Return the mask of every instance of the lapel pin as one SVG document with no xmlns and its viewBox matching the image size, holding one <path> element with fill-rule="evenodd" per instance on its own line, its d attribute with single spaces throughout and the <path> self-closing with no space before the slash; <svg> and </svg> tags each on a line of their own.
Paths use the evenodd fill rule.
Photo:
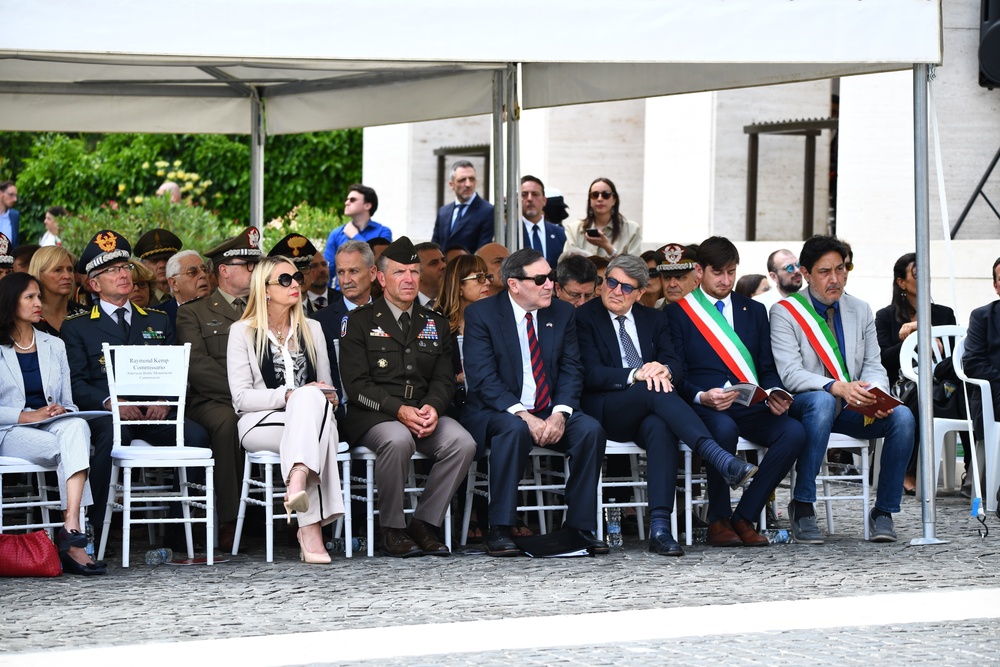
<svg viewBox="0 0 1000 667">
<path fill-rule="evenodd" d="M 550 323 L 546 323 L 546 327 L 552 327 L 554 326 L 553 323 L 549 322 Z"/>
</svg>

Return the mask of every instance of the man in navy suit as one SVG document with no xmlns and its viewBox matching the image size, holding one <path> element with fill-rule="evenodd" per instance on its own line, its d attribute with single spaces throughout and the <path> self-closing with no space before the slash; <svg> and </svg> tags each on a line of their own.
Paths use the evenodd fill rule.
<svg viewBox="0 0 1000 667">
<path fill-rule="evenodd" d="M 17 189 L 15 184 L 11 181 L 0 182 L 0 233 L 3 233 L 9 238 L 11 248 L 16 247 L 19 243 L 19 228 L 20 212 L 12 207 L 17 201 Z"/>
<path fill-rule="evenodd" d="M 566 242 L 566 231 L 560 226 L 544 220 L 544 207 L 547 201 L 544 195 L 544 185 L 540 179 L 531 175 L 525 175 L 521 179 L 522 237 L 522 247 L 535 249 L 541 252 L 550 266 L 556 266 Z"/>
<path fill-rule="evenodd" d="M 698 262 L 703 272 L 701 285 L 681 300 L 667 307 L 676 349 L 685 366 L 682 382 L 678 386 L 681 395 L 689 401 L 716 441 L 729 452 L 735 453 L 739 436 L 769 449 L 752 481 L 734 511 L 731 507 L 729 492 L 722 477 L 712 467 L 708 468 L 709 516 L 709 542 L 715 546 L 766 546 L 769 542 L 753 528 L 752 520 L 757 517 L 774 489 L 790 470 L 803 448 L 805 435 L 802 425 L 786 415 L 791 402 L 775 397 L 748 407 L 734 403 L 737 393 L 728 389 L 731 384 L 751 382 L 765 388 L 782 387 L 773 359 L 767 312 L 761 304 L 733 292 L 739 257 L 736 247 L 725 237 L 712 237 L 703 242 L 698 251 Z"/>
<path fill-rule="evenodd" d="M 475 169 L 471 162 L 464 160 L 459 160 L 452 165 L 449 187 L 454 191 L 456 197 L 455 201 L 442 207 L 438 214 L 431 240 L 443 248 L 460 245 L 472 252 L 494 240 L 494 206 L 477 195 L 475 190 L 477 181 Z"/>
<path fill-rule="evenodd" d="M 633 440 L 647 452 L 647 487 L 651 517 L 649 551 L 660 555 L 681 556 L 685 552 L 670 534 L 669 521 L 675 497 L 678 437 L 722 472 L 736 489 L 756 471 L 756 466 L 742 461 L 720 447 L 687 403 L 672 389 L 681 379 L 679 372 L 683 365 L 674 353 L 667 318 L 662 312 L 639 303 L 649 279 L 649 269 L 641 258 L 625 254 L 612 259 L 606 271 L 606 285 L 599 298 L 585 304 L 576 311 L 578 336 L 582 358 L 586 360 L 582 404 L 585 411 L 600 421 L 612 439 L 620 441 Z"/>
<path fill-rule="evenodd" d="M 490 529 L 485 542 L 487 553 L 494 556 L 512 556 L 519 553 L 511 538 L 511 527 L 516 524 L 517 486 L 533 446 L 547 447 L 567 455 L 571 472 L 566 484 L 567 528 L 578 532 L 587 542 L 592 553 L 608 553 L 607 545 L 595 538 L 598 478 L 607 439 L 601 424 L 581 411 L 579 401 L 583 383 L 583 369 L 579 354 L 573 306 L 553 298 L 554 273 L 539 251 L 522 249 L 507 257 L 500 268 L 507 292 L 472 303 L 465 312 L 464 365 L 469 391 L 461 422 L 477 441 L 480 458 L 486 447 L 490 447 L 489 500 Z"/>
</svg>

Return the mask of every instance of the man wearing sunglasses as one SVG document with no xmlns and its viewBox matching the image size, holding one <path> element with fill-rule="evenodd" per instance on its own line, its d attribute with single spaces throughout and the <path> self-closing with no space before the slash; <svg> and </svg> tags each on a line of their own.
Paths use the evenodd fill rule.
<svg viewBox="0 0 1000 667">
<path fill-rule="evenodd" d="M 227 356 L 229 328 L 243 314 L 249 293 L 251 276 L 262 253 L 258 244 L 260 236 L 256 227 L 248 227 L 239 234 L 206 252 L 218 281 L 218 287 L 206 297 L 197 298 L 182 305 L 177 311 L 177 338 L 179 343 L 191 343 L 187 415 L 208 431 L 211 437 L 215 470 L 216 509 L 219 527 L 219 550 L 231 551 L 235 530 L 244 462 L 237 431 L 238 418 L 233 408 L 227 370 Z"/>
<path fill-rule="evenodd" d="M 558 298 L 576 307 L 582 306 L 596 296 L 597 288 L 602 281 L 598 275 L 596 267 L 585 255 L 568 254 L 559 261 L 556 269 L 557 281 L 555 285 L 556 294 Z"/>
<path fill-rule="evenodd" d="M 386 239 L 387 244 L 392 241 L 392 230 L 372 219 L 378 208 L 378 196 L 373 188 L 360 184 L 354 184 L 349 187 L 344 206 L 344 215 L 351 219 L 348 223 L 334 230 L 329 234 L 323 255 L 329 266 L 334 266 L 336 253 L 340 246 L 351 239 L 366 242 L 376 238 Z M 330 276 L 330 287 L 337 287 L 336 276 Z"/>
<path fill-rule="evenodd" d="M 516 251 L 501 264 L 501 275 L 508 292 L 471 303 L 465 313 L 464 365 L 469 392 L 463 422 L 478 444 L 480 458 L 489 446 L 489 531 L 485 540 L 486 552 L 493 556 L 515 556 L 519 552 L 511 537 L 511 527 L 516 525 L 517 486 L 533 446 L 548 447 L 568 455 L 570 472 L 566 487 L 566 527 L 580 534 L 592 553 L 608 553 L 608 546 L 596 539 L 597 483 L 607 438 L 601 424 L 580 410 L 583 373 L 572 306 L 553 298 L 555 274 L 540 252 L 527 248 Z"/>
<path fill-rule="evenodd" d="M 753 298 L 764 305 L 769 312 L 771 307 L 780 300 L 800 291 L 803 283 L 803 278 L 798 259 L 790 250 L 780 249 L 771 253 L 767 260 L 768 277 L 775 287 Z"/>
</svg>

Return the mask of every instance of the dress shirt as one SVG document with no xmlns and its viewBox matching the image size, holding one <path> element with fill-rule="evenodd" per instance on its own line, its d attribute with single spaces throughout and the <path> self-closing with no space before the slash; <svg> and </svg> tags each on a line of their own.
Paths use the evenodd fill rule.
<svg viewBox="0 0 1000 667">
<path fill-rule="evenodd" d="M 126 308 L 126 322 L 131 326 L 133 316 L 132 306 L 131 302 L 127 301 L 121 306 L 115 305 L 102 299 L 99 302 L 101 308 L 107 315 L 111 317 L 112 321 L 118 323 L 118 317 L 115 311 L 120 307 Z"/>
<path fill-rule="evenodd" d="M 506 297 L 510 299 L 517 328 L 519 345 L 522 363 L 522 388 L 520 402 L 509 407 L 507 411 L 513 414 L 523 411 L 530 411 L 534 409 L 534 402 L 537 390 L 532 369 L 527 332 L 527 324 L 526 313 L 531 312 L 535 330 L 536 338 L 541 345 L 542 328 L 540 325 L 537 311 L 527 311 L 517 304 L 508 292 Z M 568 417 L 573 414 L 573 409 L 569 406 L 560 404 L 553 407 L 552 412 L 565 412 Z M 549 382 L 553 395 L 556 388 Z M 550 375 L 546 373 L 547 380 Z"/>
<path fill-rule="evenodd" d="M 625 319 L 625 329 L 641 359 L 641 348 L 639 341 L 633 310 L 631 309 L 624 315 Z M 619 336 L 619 323 L 616 315 L 612 312 L 608 311 L 615 333 L 615 337 L 618 345 L 623 368 L 630 368 L 628 361 Z M 634 377 L 638 369 L 633 367 L 628 377 L 629 384 L 635 382 Z"/>
<path fill-rule="evenodd" d="M 721 299 L 725 306 L 722 314 L 730 326 L 734 329 L 733 309 L 731 295 L 731 291 L 725 298 Z M 721 300 L 710 295 L 699 286 L 705 296 L 713 307 L 717 308 L 716 303 Z"/>
</svg>

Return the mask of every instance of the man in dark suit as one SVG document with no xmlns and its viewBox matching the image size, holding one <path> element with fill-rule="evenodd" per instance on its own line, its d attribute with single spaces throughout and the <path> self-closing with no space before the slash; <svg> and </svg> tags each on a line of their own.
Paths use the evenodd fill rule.
<svg viewBox="0 0 1000 667">
<path fill-rule="evenodd" d="M 697 259 L 703 273 L 701 285 L 681 300 L 667 306 L 675 347 L 684 364 L 683 379 L 678 388 L 719 444 L 733 454 L 740 436 L 769 449 L 758 470 L 734 511 L 731 507 L 729 491 L 722 476 L 708 467 L 709 517 L 709 542 L 715 546 L 767 546 L 768 540 L 754 529 L 752 521 L 757 517 L 775 488 L 788 472 L 802 450 L 805 436 L 802 425 L 786 415 L 791 402 L 775 397 L 748 407 L 734 403 L 737 393 L 728 389 L 731 384 L 751 382 L 765 388 L 782 387 L 772 356 L 767 314 L 762 305 L 732 292 L 740 256 L 735 246 L 724 237 L 712 237 L 700 245 Z"/>
<path fill-rule="evenodd" d="M 599 422 L 580 411 L 580 396 L 583 386 L 583 370 L 577 340 L 573 306 L 553 298 L 555 274 L 538 250 L 522 249 L 507 257 L 500 268 L 507 292 L 470 304 L 465 315 L 464 364 L 469 391 L 462 421 L 479 445 L 479 457 L 490 447 L 489 500 L 490 529 L 485 542 L 487 553 L 496 556 L 516 555 L 518 551 L 511 538 L 511 527 L 516 524 L 517 486 L 533 446 L 548 447 L 569 456 L 570 474 L 566 484 L 567 528 L 576 531 L 589 543 L 592 553 L 607 553 L 607 546 L 592 535 L 596 527 L 597 483 L 607 438 Z"/>
<path fill-rule="evenodd" d="M 110 394 L 102 345 L 107 342 L 113 345 L 174 345 L 174 330 L 166 314 L 161 311 L 140 308 L 128 302 L 133 288 L 131 273 L 131 247 L 127 240 L 116 232 L 104 230 L 98 232 L 82 253 L 76 271 L 87 275 L 92 292 L 100 299 L 91 310 L 66 319 L 61 331 L 69 360 L 73 398 L 81 410 L 111 410 Z M 103 522 L 110 478 L 113 424 L 110 417 L 90 421 L 95 452 L 91 460 L 90 479 L 94 499 L 92 523 L 99 533 Z M 176 443 L 175 427 L 164 425 L 122 426 L 121 444 L 128 444 L 136 437 L 154 444 L 172 445 Z M 121 408 L 122 416 L 128 419 L 160 420 L 170 413 L 168 406 L 143 407 L 127 406 Z M 203 427 L 186 418 L 184 430 L 185 445 L 209 448 L 209 438 Z"/>
<path fill-rule="evenodd" d="M 680 557 L 684 552 L 670 533 L 669 520 L 675 497 L 678 437 L 721 472 L 736 489 L 756 471 L 756 466 L 745 462 L 722 449 L 692 410 L 673 389 L 683 365 L 674 353 L 667 318 L 662 312 L 639 304 L 649 279 L 648 267 L 642 259 L 631 255 L 620 255 L 610 262 L 601 296 L 578 308 L 576 315 L 581 355 L 586 361 L 582 404 L 585 411 L 599 420 L 611 438 L 620 441 L 633 440 L 647 452 L 647 488 L 651 515 L 649 552 Z"/>
<path fill-rule="evenodd" d="M 475 169 L 471 162 L 464 160 L 459 160 L 452 165 L 449 187 L 454 191 L 456 197 L 455 201 L 442 207 L 438 214 L 431 240 L 442 248 L 454 245 L 461 245 L 473 251 L 494 240 L 494 206 L 477 195 L 476 190 L 477 179 Z"/>
<path fill-rule="evenodd" d="M 544 220 L 544 207 L 547 200 L 544 195 L 544 185 L 539 178 L 526 174 L 521 179 L 522 237 L 522 247 L 535 249 L 541 252 L 550 266 L 556 266 L 566 242 L 566 231 L 560 226 Z"/>
<path fill-rule="evenodd" d="M 19 243 L 19 228 L 20 212 L 12 207 L 17 201 L 18 195 L 16 185 L 11 181 L 0 182 L 0 233 L 5 233 L 10 242 L 10 247 L 16 247 Z"/>
<path fill-rule="evenodd" d="M 262 254 L 258 244 L 260 236 L 256 227 L 248 227 L 238 235 L 207 251 L 206 256 L 211 259 L 219 286 L 207 297 L 200 297 L 179 306 L 176 318 L 178 343 L 191 343 L 187 415 L 210 433 L 215 465 L 214 474 L 220 550 L 230 551 L 234 539 L 244 461 L 237 430 L 238 418 L 234 410 L 228 381 L 227 360 L 229 328 L 243 314 L 250 289 L 250 277 Z"/>
<path fill-rule="evenodd" d="M 416 303 L 420 266 L 417 250 L 405 235 L 388 246 L 378 260 L 379 278 L 385 294 L 371 304 L 355 309 L 348 317 L 342 340 L 341 369 L 350 406 L 345 421 L 345 436 L 352 445 L 367 447 L 376 454 L 375 479 L 378 489 L 379 518 L 385 555 L 396 557 L 428 555 L 448 556 L 448 549 L 434 533 L 441 526 L 452 497 L 466 477 L 477 447 L 471 437 L 455 420 L 445 415 L 454 393 L 450 335 L 447 318 Z M 408 527 L 405 522 L 403 491 L 414 451 L 430 456 L 434 462 Z"/>
</svg>

